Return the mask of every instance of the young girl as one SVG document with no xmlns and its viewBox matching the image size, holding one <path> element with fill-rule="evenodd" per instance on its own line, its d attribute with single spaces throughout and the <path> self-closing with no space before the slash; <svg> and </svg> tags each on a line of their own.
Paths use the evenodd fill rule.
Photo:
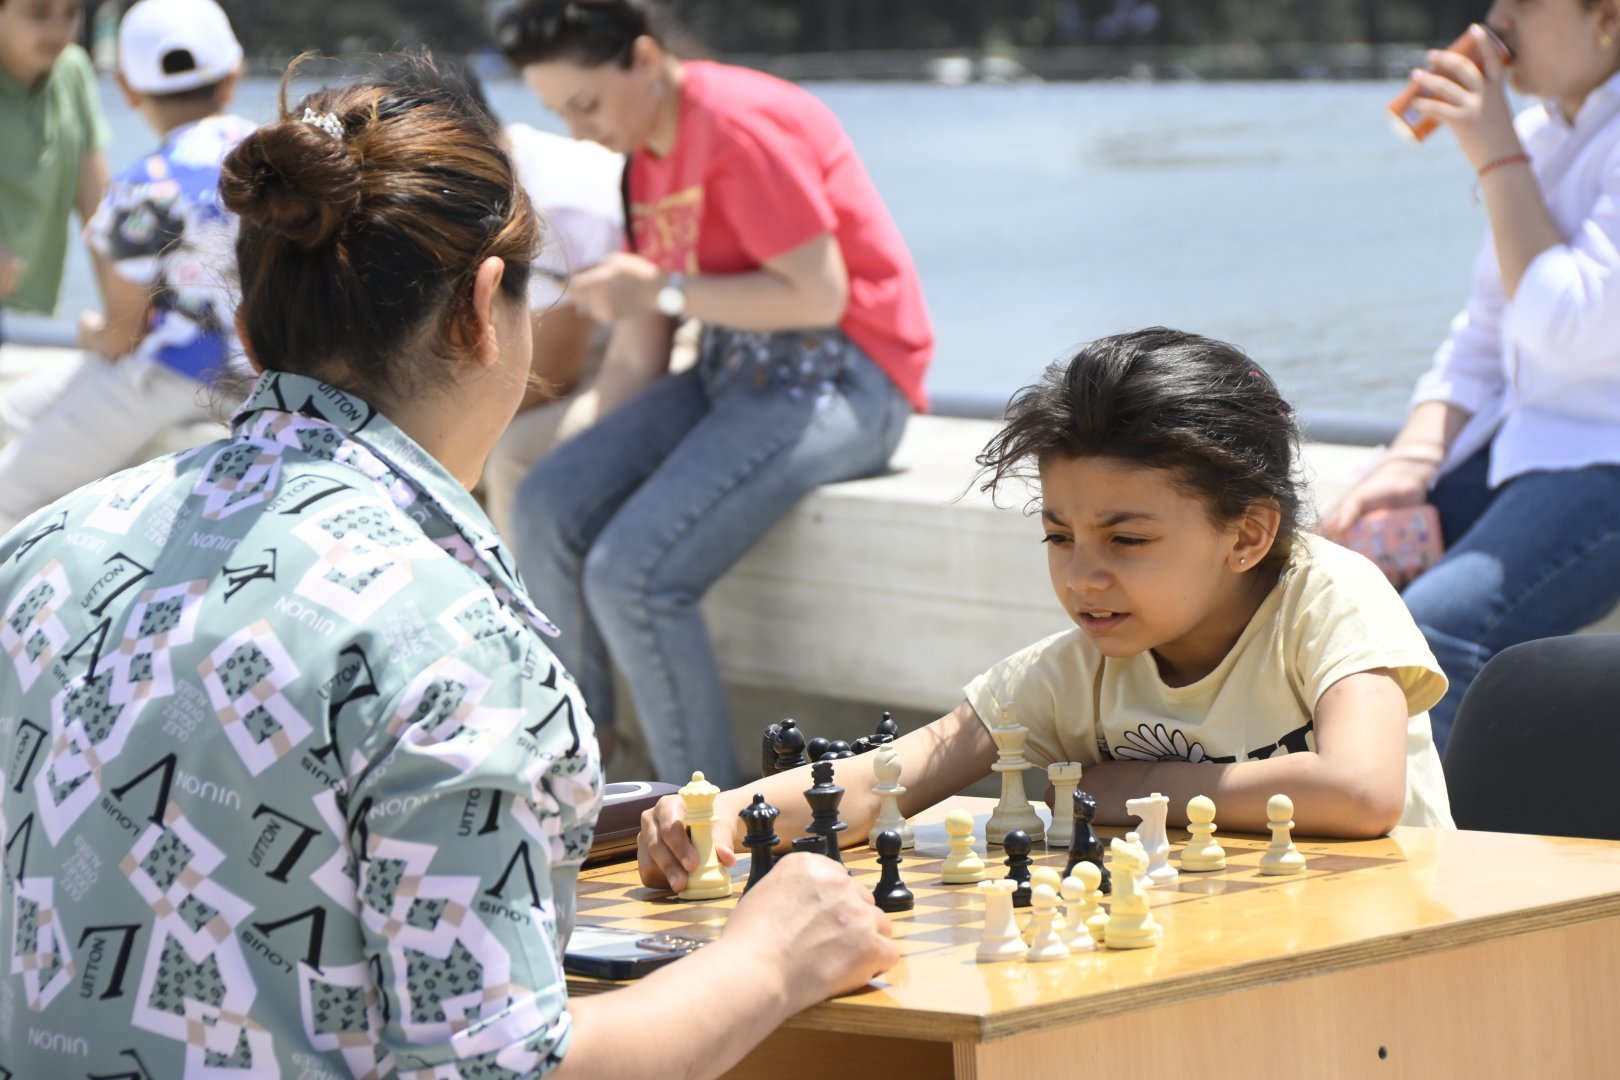
<svg viewBox="0 0 1620 1080">
<path fill-rule="evenodd" d="M 1514 54 L 1510 67 L 1474 27 L 1483 67 L 1452 53 L 1431 53 L 1432 70 L 1417 75 L 1424 94 L 1413 108 L 1448 125 L 1477 179 L 1490 223 L 1468 301 L 1413 394 L 1414 407 L 1386 455 L 1323 521 L 1326 536 L 1342 536 L 1368 510 L 1434 503 L 1448 555 L 1406 589 L 1404 599 L 1452 682 L 1433 712 L 1435 737 L 1442 750 L 1464 692 L 1491 656 L 1518 642 L 1574 632 L 1611 611 L 1620 599 L 1620 291 L 1613 287 L 1620 272 L 1620 0 L 1495 0 L 1485 20 Z M 1541 100 L 1514 118 L 1506 91 L 1508 84 Z"/>
<path fill-rule="evenodd" d="M 1026 754 L 1037 765 L 1076 760 L 1087 766 L 1081 786 L 1097 798 L 1101 823 L 1126 824 L 1125 800 L 1157 791 L 1169 796 L 1173 824 L 1183 824 L 1186 801 L 1199 793 L 1214 798 L 1225 830 L 1264 832 L 1268 797 L 1281 791 L 1293 797 L 1300 834 L 1362 837 L 1382 834 L 1398 823 L 1450 827 L 1447 797 L 1425 710 L 1444 693 L 1446 681 L 1399 597 L 1369 560 L 1299 529 L 1295 421 L 1270 378 L 1238 349 L 1207 338 L 1158 327 L 1093 342 L 1012 399 L 1005 426 L 979 459 L 993 491 L 1033 471 L 1038 474 L 1040 520 L 1055 597 L 1076 626 L 1007 658 L 971 682 L 955 711 L 899 740 L 907 815 L 934 804 L 989 773 L 998 751 L 987 729 L 1003 716 L 1030 729 Z M 681 826 L 682 804 L 670 797 L 644 815 L 640 852 L 643 879 L 679 889 L 696 858 Z M 801 769 L 722 794 L 715 807 L 722 820 L 731 820 L 756 790 L 779 808 L 778 835 L 798 836 L 808 816 Z M 847 838 L 863 838 L 876 812 L 870 760 L 852 757 L 837 766 Z"/>
</svg>

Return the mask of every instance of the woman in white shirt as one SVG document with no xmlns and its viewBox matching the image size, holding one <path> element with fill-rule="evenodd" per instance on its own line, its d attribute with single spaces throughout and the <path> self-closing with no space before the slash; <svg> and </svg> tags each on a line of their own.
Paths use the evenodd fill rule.
<svg viewBox="0 0 1620 1080">
<path fill-rule="evenodd" d="M 1445 699 L 1431 710 L 1436 744 L 1443 748 L 1462 695 L 1487 659 L 1512 643 L 1574 631 L 1607 613 L 1620 597 L 1620 74 L 1620 0 L 1495 0 L 1485 21 L 1512 53 L 1510 65 L 1475 26 L 1482 67 L 1453 52 L 1431 52 L 1416 110 L 1448 124 L 1475 172 L 1490 222 L 1468 302 L 1414 393 L 1412 411 L 1387 453 L 1326 518 L 1323 532 L 1337 538 L 1368 510 L 1432 502 L 1439 512 L 1448 554 L 1405 590 L 1405 599 L 1452 683 Z M 1542 101 L 1514 118 L 1506 97 L 1507 84 Z"/>
</svg>

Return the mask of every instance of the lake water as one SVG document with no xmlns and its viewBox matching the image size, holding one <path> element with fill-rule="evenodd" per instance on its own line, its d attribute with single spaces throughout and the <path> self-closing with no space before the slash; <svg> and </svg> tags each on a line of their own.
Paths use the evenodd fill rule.
<svg viewBox="0 0 1620 1080">
<path fill-rule="evenodd" d="M 1102 83 L 945 86 L 917 84 L 819 84 L 810 86 L 842 119 L 903 232 L 920 268 L 939 339 L 929 387 L 939 397 L 1005 397 L 1078 341 L 1151 323 L 1179 327 L 1238 342 L 1275 374 L 1292 400 L 1307 413 L 1394 419 L 1465 294 L 1485 215 L 1473 197 L 1473 176 L 1447 133 L 1414 148 L 1390 133 L 1382 107 L 1396 83 Z M 154 139 L 106 82 L 102 94 L 116 136 L 109 155 L 115 169 L 149 149 Z M 556 130 L 557 124 L 518 82 L 494 82 L 488 91 L 502 117 Z M 87 259 L 76 247 L 57 323 L 96 301 Z M 275 82 L 254 78 L 243 84 L 234 110 L 261 121 L 274 115 Z"/>
</svg>

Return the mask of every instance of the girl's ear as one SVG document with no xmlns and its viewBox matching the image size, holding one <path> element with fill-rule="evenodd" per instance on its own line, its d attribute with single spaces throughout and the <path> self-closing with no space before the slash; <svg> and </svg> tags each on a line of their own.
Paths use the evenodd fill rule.
<svg viewBox="0 0 1620 1080">
<path fill-rule="evenodd" d="M 1237 523 L 1237 529 L 1232 548 L 1228 556 L 1228 568 L 1235 572 L 1242 572 L 1261 563 L 1272 550 L 1282 520 L 1280 508 L 1274 500 L 1266 499 L 1251 503 Z"/>
</svg>

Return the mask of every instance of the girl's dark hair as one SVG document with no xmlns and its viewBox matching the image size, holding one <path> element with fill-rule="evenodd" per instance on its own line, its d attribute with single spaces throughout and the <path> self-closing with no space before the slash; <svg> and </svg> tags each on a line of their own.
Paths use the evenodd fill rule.
<svg viewBox="0 0 1620 1080">
<path fill-rule="evenodd" d="M 380 408 L 451 380 L 453 367 L 444 357 L 473 345 L 472 284 L 478 265 L 493 255 L 506 261 L 500 291 L 521 301 L 540 236 L 538 222 L 504 149 L 501 128 L 453 72 L 441 71 L 427 53 L 382 58 L 381 73 L 313 92 L 291 109 L 285 103 L 296 60 L 281 80 L 280 120 L 257 129 L 233 150 L 222 165 L 221 192 L 226 207 L 240 217 L 236 251 L 242 293 L 241 315 L 249 347 L 261 368 L 310 375 L 352 391 Z"/>
<path fill-rule="evenodd" d="M 1067 362 L 1051 364 L 1040 381 L 1017 392 L 1008 405 L 1005 424 L 976 459 L 981 469 L 981 490 L 993 493 L 1009 478 L 1030 479 L 1045 460 L 1101 457 L 1174 471 L 1183 490 L 1205 500 L 1216 523 L 1231 522 L 1257 501 L 1273 500 L 1282 512 L 1274 551 L 1281 555 L 1300 526 L 1301 500 L 1295 468 L 1300 437 L 1294 415 L 1268 374 L 1234 345 L 1171 329 L 1156 327 L 1090 341 Z"/>
<path fill-rule="evenodd" d="M 532 64 L 563 59 L 589 69 L 611 63 L 622 69 L 631 67 L 633 43 L 642 35 L 667 44 L 666 13 L 656 0 L 529 0 L 507 11 L 497 22 L 496 42 L 510 63 L 519 68 Z"/>
</svg>

